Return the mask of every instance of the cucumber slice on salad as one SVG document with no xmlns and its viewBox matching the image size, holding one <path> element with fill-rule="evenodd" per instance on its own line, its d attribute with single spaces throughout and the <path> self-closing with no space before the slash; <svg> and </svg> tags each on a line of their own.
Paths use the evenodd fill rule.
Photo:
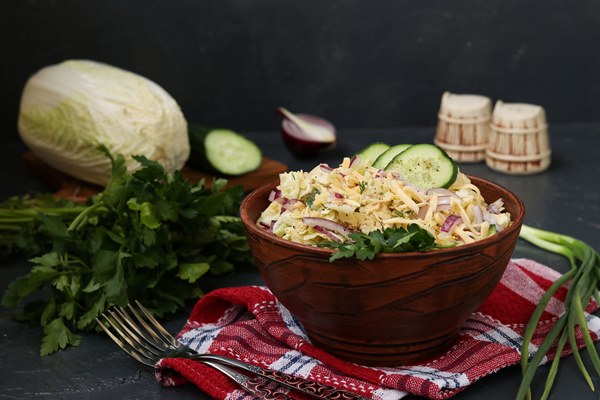
<svg viewBox="0 0 600 400">
<path fill-rule="evenodd" d="M 456 164 L 452 159 L 444 150 L 437 146 L 432 144 L 418 144 L 410 147 L 393 158 L 385 168 L 385 170 L 399 173 L 408 183 L 424 189 L 435 188 L 446 188 L 450 187 L 457 177 L 458 169 Z"/>
<path fill-rule="evenodd" d="M 373 167 L 381 169 L 385 168 L 394 157 L 413 145 L 409 144 L 397 144 L 399 145 L 394 145 L 390 147 L 380 155 L 377 158 L 372 165 Z"/>
<path fill-rule="evenodd" d="M 188 161 L 191 165 L 206 170 L 211 170 L 224 175 L 236 176 L 248 173 L 257 169 L 260 165 L 262 161 L 262 153 L 256 144 L 242 135 L 233 131 L 225 129 L 216 129 L 198 125 L 190 125 L 188 129 L 191 149 L 190 159 Z"/>
<path fill-rule="evenodd" d="M 376 159 L 383 153 L 391 147 L 383 142 L 376 142 L 363 149 L 356 153 L 356 155 L 359 159 L 359 165 L 366 167 L 367 166 L 371 166 Z"/>
</svg>

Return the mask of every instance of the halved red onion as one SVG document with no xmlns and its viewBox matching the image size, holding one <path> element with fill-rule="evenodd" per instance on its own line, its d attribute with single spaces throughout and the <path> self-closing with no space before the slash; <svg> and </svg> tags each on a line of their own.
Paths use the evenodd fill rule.
<svg viewBox="0 0 600 400">
<path fill-rule="evenodd" d="M 332 240 L 336 242 L 341 242 L 343 239 L 339 236 L 332 232 L 320 226 L 313 226 L 313 229 L 325 235 Z"/>
<path fill-rule="evenodd" d="M 315 227 L 321 227 L 328 230 L 336 232 L 345 236 L 347 236 L 352 232 L 341 224 L 331 220 L 325 218 L 315 217 L 304 217 L 302 222 L 308 226 Z"/>
<path fill-rule="evenodd" d="M 462 223 L 462 218 L 459 216 L 455 214 L 450 214 L 446 219 L 442 225 L 441 230 L 443 232 L 447 233 L 451 232 L 454 227 L 459 224 Z"/>
<path fill-rule="evenodd" d="M 487 210 L 488 211 L 493 214 L 498 214 L 501 212 L 504 205 L 503 200 L 504 199 L 500 198 L 488 205 Z"/>
<path fill-rule="evenodd" d="M 332 123 L 322 118 L 311 115 L 301 114 L 293 114 L 281 106 L 275 111 L 283 116 L 281 127 L 281 131 L 284 142 L 290 151 L 299 156 L 313 156 L 323 151 L 333 148 L 336 143 L 336 130 Z"/>
</svg>

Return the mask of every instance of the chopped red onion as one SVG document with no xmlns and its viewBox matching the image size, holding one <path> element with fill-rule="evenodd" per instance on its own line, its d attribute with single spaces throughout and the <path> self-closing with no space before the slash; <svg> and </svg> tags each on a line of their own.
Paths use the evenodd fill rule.
<svg viewBox="0 0 600 400">
<path fill-rule="evenodd" d="M 345 236 L 347 236 L 352 232 L 342 225 L 334 221 L 325 218 L 313 217 L 303 217 L 303 223 L 309 226 L 314 227 L 320 227 L 332 231 L 336 232 Z"/>
<path fill-rule="evenodd" d="M 473 212 L 475 220 L 475 223 L 478 224 L 482 223 L 483 221 L 484 220 L 482 211 L 480 206 L 479 205 L 475 205 L 473 208 Z"/>
<path fill-rule="evenodd" d="M 268 198 L 269 202 L 272 202 L 281 198 L 282 194 L 280 190 L 275 190 L 271 191 Z"/>
<path fill-rule="evenodd" d="M 352 167 L 357 166 L 360 162 L 360 157 L 355 155 L 355 156 L 352 157 L 349 166 Z"/>
<path fill-rule="evenodd" d="M 442 225 L 441 230 L 443 232 L 447 233 L 451 232 L 454 227 L 459 224 L 462 223 L 462 218 L 459 216 L 454 214 L 450 214 L 446 219 Z"/>
<path fill-rule="evenodd" d="M 342 238 L 330 231 L 320 226 L 314 226 L 313 229 L 325 235 L 332 240 L 336 242 L 341 242 L 342 240 Z"/>
<path fill-rule="evenodd" d="M 428 205 L 424 205 L 419 208 L 419 210 L 417 216 L 419 219 L 423 219 L 425 218 L 428 211 L 429 207 Z"/>
<path fill-rule="evenodd" d="M 281 213 L 282 213 L 292 208 L 294 204 L 295 204 L 299 201 L 296 199 L 284 199 L 282 205 L 281 209 Z"/>
<path fill-rule="evenodd" d="M 330 172 L 334 169 L 333 168 L 326 164 L 322 163 L 320 164 L 319 165 L 320 169 L 326 172 Z"/>
<path fill-rule="evenodd" d="M 334 192 L 334 197 L 338 199 L 344 199 L 344 196 L 341 194 L 336 192 L 335 194 Z"/>
<path fill-rule="evenodd" d="M 430 196 L 436 194 L 441 197 L 453 197 L 460 200 L 460 197 L 454 192 L 450 190 L 443 188 L 431 188 L 426 191 L 426 194 Z"/>
<path fill-rule="evenodd" d="M 436 207 L 436 212 L 445 211 L 449 211 L 451 209 L 451 205 L 449 204 L 441 204 Z"/>
<path fill-rule="evenodd" d="M 484 220 L 488 222 L 491 225 L 495 226 L 496 231 L 499 232 L 503 230 L 503 227 L 499 225 L 493 217 L 491 213 L 486 210 L 485 212 L 484 210 L 483 216 Z"/>
<path fill-rule="evenodd" d="M 499 214 L 502 210 L 504 204 L 502 198 L 500 198 L 488 205 L 487 210 L 488 211 L 493 214 Z"/>
<path fill-rule="evenodd" d="M 438 198 L 438 205 L 449 205 L 451 204 L 451 200 L 450 196 L 441 196 L 439 197 Z"/>
<path fill-rule="evenodd" d="M 270 233 L 273 233 L 273 228 L 276 221 L 274 220 L 273 219 L 270 223 L 270 225 L 268 225 L 261 221 L 259 224 L 262 228 Z"/>
</svg>

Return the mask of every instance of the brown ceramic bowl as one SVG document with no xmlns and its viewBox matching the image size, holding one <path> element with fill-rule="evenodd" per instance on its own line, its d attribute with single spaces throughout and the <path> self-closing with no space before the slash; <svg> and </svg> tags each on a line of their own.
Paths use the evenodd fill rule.
<svg viewBox="0 0 600 400">
<path fill-rule="evenodd" d="M 315 345 L 345 360 L 371 366 L 390 366 L 412 363 L 433 357 L 447 350 L 456 338 L 460 328 L 468 318 L 487 298 L 501 278 L 515 247 L 524 216 L 524 205 L 516 195 L 501 186 L 476 177 L 470 177 L 488 203 L 501 197 L 514 222 L 510 227 L 482 241 L 452 248 L 421 252 L 379 254 L 371 261 L 360 261 L 354 258 L 328 261 L 333 250 L 295 243 L 282 239 L 259 228 L 255 223 L 260 214 L 268 205 L 268 194 L 279 182 L 273 182 L 254 191 L 243 201 L 240 212 L 256 264 L 266 284 L 279 300 L 300 322 Z"/>
</svg>

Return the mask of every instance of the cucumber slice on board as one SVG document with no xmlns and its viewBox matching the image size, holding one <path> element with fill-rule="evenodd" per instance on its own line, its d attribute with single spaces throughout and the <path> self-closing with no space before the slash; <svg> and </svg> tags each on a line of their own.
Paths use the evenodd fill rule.
<svg viewBox="0 0 600 400">
<path fill-rule="evenodd" d="M 408 183 L 424 189 L 435 188 L 447 188 L 452 185 L 456 179 L 458 171 L 456 164 L 448 154 L 438 146 L 430 144 L 418 144 L 410 147 L 393 158 L 391 162 L 386 166 L 385 170 L 399 173 Z"/>
<path fill-rule="evenodd" d="M 373 163 L 372 166 L 380 169 L 384 169 L 395 156 L 399 154 L 403 151 L 412 146 L 411 144 L 399 144 L 390 147 L 380 155 L 377 158 Z"/>
<path fill-rule="evenodd" d="M 363 149 L 356 153 L 359 158 L 359 164 L 362 166 L 371 166 L 376 159 L 383 153 L 391 147 L 383 142 L 376 142 Z"/>
<path fill-rule="evenodd" d="M 210 128 L 199 125 L 189 125 L 189 135 L 191 150 L 190 159 L 187 161 L 193 166 L 205 170 L 214 171 L 221 174 L 233 176 L 242 175 L 255 170 L 261 165 L 262 159 L 262 153 L 256 144 L 242 135 L 231 130 Z"/>
</svg>

